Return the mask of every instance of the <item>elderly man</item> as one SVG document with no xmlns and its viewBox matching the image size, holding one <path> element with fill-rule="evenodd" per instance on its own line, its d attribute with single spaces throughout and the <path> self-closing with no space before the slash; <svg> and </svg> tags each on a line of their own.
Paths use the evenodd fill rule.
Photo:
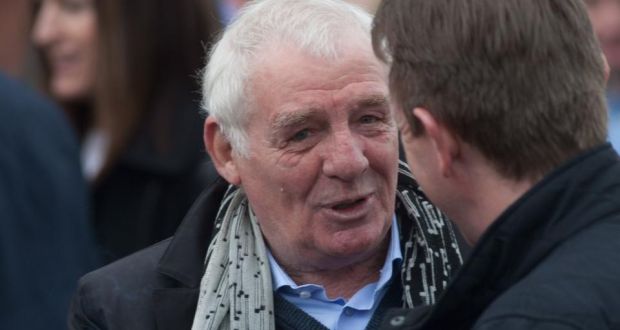
<svg viewBox="0 0 620 330">
<path fill-rule="evenodd" d="M 218 181 L 198 200 L 174 238 L 83 277 L 69 318 L 73 328 L 148 329 L 308 329 L 376 329 L 388 307 L 415 307 L 433 303 L 462 261 L 450 224 L 426 199 L 405 167 L 399 167 L 397 129 L 387 98 L 387 69 L 373 54 L 370 37 L 371 17 L 360 9 L 337 0 L 263 0 L 248 5 L 225 32 L 212 51 L 204 76 L 205 109 L 210 113 L 205 123 L 205 144 L 217 170 L 230 186 Z"/>
<path fill-rule="evenodd" d="M 620 158 L 606 142 L 605 66 L 582 0 L 478 0 L 458 1 L 436 0 L 386 0 L 377 14 L 373 40 L 377 53 L 391 63 L 390 84 L 409 164 L 428 196 L 453 219 L 468 241 L 476 244 L 467 262 L 434 307 L 400 312 L 386 320 L 385 328 L 444 329 L 620 329 L 620 261 Z"/>
</svg>

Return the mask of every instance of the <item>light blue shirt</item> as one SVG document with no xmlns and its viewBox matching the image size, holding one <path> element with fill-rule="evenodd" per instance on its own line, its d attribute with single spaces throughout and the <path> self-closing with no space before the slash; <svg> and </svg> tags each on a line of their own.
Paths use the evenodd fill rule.
<svg viewBox="0 0 620 330">
<path fill-rule="evenodd" d="M 284 271 L 268 250 L 268 257 L 272 274 L 272 279 L 274 291 L 278 292 L 281 296 L 330 329 L 364 329 L 367 325 L 386 292 L 393 273 L 393 262 L 402 260 L 398 229 L 395 216 L 392 221 L 390 244 L 384 265 L 380 272 L 380 277 L 378 281 L 366 285 L 353 295 L 348 301 L 343 298 L 329 299 L 326 295 L 325 289 L 321 285 L 311 284 L 297 285 Z"/>
</svg>

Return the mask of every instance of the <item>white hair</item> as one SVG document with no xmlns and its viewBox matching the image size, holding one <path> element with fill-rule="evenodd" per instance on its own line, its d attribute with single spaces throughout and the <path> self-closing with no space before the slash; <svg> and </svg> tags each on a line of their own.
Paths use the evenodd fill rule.
<svg viewBox="0 0 620 330">
<path fill-rule="evenodd" d="M 251 94 L 247 85 L 253 72 L 253 61 L 275 43 L 287 43 L 320 58 L 337 58 L 339 46 L 352 38 L 356 41 L 362 41 L 370 45 L 370 33 L 372 22 L 372 16 L 360 8 L 340 0 L 255 0 L 246 5 L 224 32 L 221 38 L 213 47 L 203 77 L 203 111 L 216 119 L 222 132 L 229 141 L 236 153 L 245 157 L 249 154 L 246 130 L 249 115 Z"/>
</svg>

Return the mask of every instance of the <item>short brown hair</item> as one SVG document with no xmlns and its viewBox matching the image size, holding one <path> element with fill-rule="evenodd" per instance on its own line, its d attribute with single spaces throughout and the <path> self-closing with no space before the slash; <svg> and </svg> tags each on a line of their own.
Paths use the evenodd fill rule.
<svg viewBox="0 0 620 330">
<path fill-rule="evenodd" d="M 585 7 L 581 0 L 384 0 L 376 16 L 373 31 L 373 45 L 378 56 L 391 64 L 390 85 L 394 100 L 402 107 L 415 134 L 422 134 L 421 126 L 411 114 L 413 107 L 424 107 L 463 141 L 474 146 L 493 164 L 500 174 L 513 179 L 537 179 L 578 153 L 605 142 L 607 131 L 607 114 L 604 97 L 605 79 L 602 53 L 592 30 Z"/>
</svg>

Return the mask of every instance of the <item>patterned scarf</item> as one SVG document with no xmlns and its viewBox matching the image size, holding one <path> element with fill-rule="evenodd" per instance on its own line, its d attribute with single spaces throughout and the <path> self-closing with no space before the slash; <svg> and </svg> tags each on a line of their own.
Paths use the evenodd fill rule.
<svg viewBox="0 0 620 330">
<path fill-rule="evenodd" d="M 192 329 L 197 330 L 232 329 L 275 329 L 274 307 L 271 275 L 267 257 L 265 244 L 254 214 L 250 208 L 244 190 L 231 186 L 226 193 L 217 216 L 215 225 L 216 233 L 208 249 L 205 262 L 206 269 L 201 281 L 199 298 Z M 410 172 L 406 164 L 400 162 L 395 214 L 396 213 L 400 228 L 403 259 L 401 274 L 401 281 L 403 289 L 402 306 L 410 308 L 421 305 L 434 304 L 436 299 L 445 288 L 451 276 L 463 262 L 450 221 L 428 201 Z"/>
</svg>

